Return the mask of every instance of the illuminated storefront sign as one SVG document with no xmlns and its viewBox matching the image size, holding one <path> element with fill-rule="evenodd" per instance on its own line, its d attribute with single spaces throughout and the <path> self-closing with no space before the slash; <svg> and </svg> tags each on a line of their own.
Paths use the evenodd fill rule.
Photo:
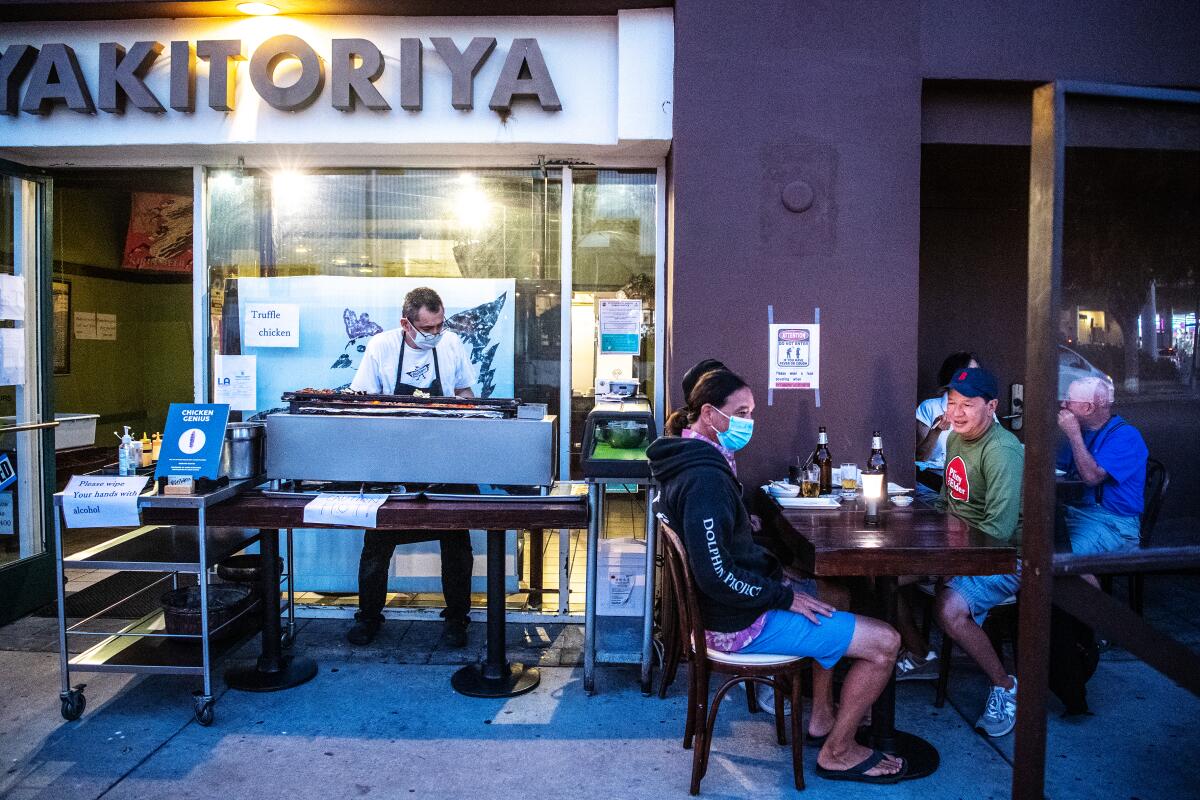
<svg viewBox="0 0 1200 800">
<path fill-rule="evenodd" d="M 230 66 L 246 59 L 241 39 L 202 39 L 169 41 L 169 96 L 159 97 L 144 83 L 147 74 L 166 48 L 160 41 L 137 41 L 128 49 L 116 42 L 99 43 L 99 70 L 95 86 L 89 86 L 74 48 L 64 43 L 9 44 L 0 56 L 0 114 L 48 115 L 60 106 L 82 114 L 123 114 L 127 105 L 148 113 L 196 112 L 196 61 L 201 60 L 208 64 L 207 107 L 220 112 L 233 112 L 237 71 Z M 341 111 L 351 112 L 359 105 L 373 111 L 389 111 L 395 102 L 406 111 L 422 110 L 423 43 L 420 38 L 401 38 L 399 51 L 400 95 L 390 101 L 375 87 L 386 66 L 384 52 L 366 38 L 333 38 L 328 62 L 302 38 L 292 35 L 276 35 L 259 44 L 249 56 L 248 75 L 255 92 L 269 105 L 283 111 L 301 111 L 319 100 L 328 86 L 328 104 Z M 510 111 L 515 99 L 535 99 L 544 111 L 561 111 L 562 105 L 536 38 L 513 38 L 487 105 L 502 114 Z M 450 72 L 453 109 L 472 110 L 475 77 L 496 47 L 495 37 L 474 36 L 463 49 L 450 37 L 432 37 L 433 48 Z M 277 82 L 276 71 L 282 64 L 295 61 L 297 76 L 290 84 Z"/>
</svg>

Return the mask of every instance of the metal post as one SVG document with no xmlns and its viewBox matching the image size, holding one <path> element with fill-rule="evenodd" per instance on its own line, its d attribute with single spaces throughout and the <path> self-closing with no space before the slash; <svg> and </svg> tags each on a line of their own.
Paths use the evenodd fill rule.
<svg viewBox="0 0 1200 800">
<path fill-rule="evenodd" d="M 559 479 L 565 481 L 570 480 L 572 374 L 571 350 L 572 346 L 571 300 L 573 288 L 573 175 L 570 167 L 564 167 L 562 171 L 560 217 L 560 333 L 559 440 Z"/>
<path fill-rule="evenodd" d="M 69 659 L 67 645 L 65 602 L 65 571 L 63 567 L 64 556 L 62 538 L 61 509 L 56 503 L 54 507 L 55 549 L 56 567 L 55 576 L 58 610 L 60 657 L 61 689 L 64 696 L 70 691 L 69 671 Z"/>
<path fill-rule="evenodd" d="M 566 616 L 569 612 L 570 580 L 570 562 L 571 540 L 573 533 L 570 529 L 559 529 L 559 599 L 558 614 Z"/>
<path fill-rule="evenodd" d="M 590 694 L 594 692 L 596 649 L 596 587 L 599 538 L 603 529 L 604 499 L 604 484 L 592 481 L 588 486 L 589 523 L 587 533 L 586 560 L 584 655 L 584 690 Z"/>
<path fill-rule="evenodd" d="M 505 645 L 505 596 L 503 580 L 496 580 L 491 576 L 498 575 L 504 576 L 505 530 L 487 530 L 487 573 L 489 577 L 487 584 L 487 597 L 486 622 L 487 632 L 486 655 L 482 670 L 483 678 L 488 681 L 500 681 L 507 677 L 509 670 Z"/>
<path fill-rule="evenodd" d="M 1042 800 L 1044 793 L 1046 727 L 1045 712 L 1048 677 L 1055 497 L 1053 444 L 1059 439 L 1054 415 L 1057 402 L 1057 318 L 1061 297 L 1062 221 L 1065 144 L 1065 99 L 1060 87 L 1052 82 L 1033 91 L 1029 203 L 1027 348 L 1025 412 L 1026 446 L 1024 477 L 1022 579 L 1019 630 L 1019 671 L 1021 684 L 1017 718 L 1012 791 L 1013 800 Z"/>
<path fill-rule="evenodd" d="M 208 596 L 208 579 L 206 509 L 201 505 L 198 510 L 198 531 L 199 563 L 198 578 L 200 597 L 202 663 L 203 667 L 203 695 L 206 702 L 212 698 L 212 684 L 210 644 L 210 626 Z"/>
<path fill-rule="evenodd" d="M 289 647 L 295 640 L 295 574 L 293 546 L 293 530 L 289 527 L 285 532 L 286 538 L 287 566 L 288 623 L 287 643 Z"/>
<path fill-rule="evenodd" d="M 646 560 L 645 605 L 643 623 L 641 673 L 641 688 L 644 695 L 652 695 L 653 632 L 657 553 L 657 522 L 652 505 L 652 501 L 656 487 L 652 480 L 646 486 L 645 536 L 646 542 Z"/>
</svg>

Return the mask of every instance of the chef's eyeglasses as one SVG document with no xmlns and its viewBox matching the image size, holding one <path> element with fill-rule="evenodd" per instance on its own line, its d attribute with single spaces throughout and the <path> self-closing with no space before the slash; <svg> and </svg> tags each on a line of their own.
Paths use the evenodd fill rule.
<svg viewBox="0 0 1200 800">
<path fill-rule="evenodd" d="M 412 328 L 422 333 L 429 335 L 436 335 L 442 332 L 445 328 L 445 323 L 444 321 L 435 325 L 423 326 L 418 325 L 412 320 L 406 317 L 406 320 Z"/>
</svg>

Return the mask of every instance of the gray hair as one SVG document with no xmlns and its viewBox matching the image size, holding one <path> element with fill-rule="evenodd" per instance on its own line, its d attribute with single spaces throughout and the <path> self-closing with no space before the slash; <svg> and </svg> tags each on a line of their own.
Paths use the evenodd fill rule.
<svg viewBox="0 0 1200 800">
<path fill-rule="evenodd" d="M 408 292 L 403 302 L 402 313 L 404 317 L 413 322 L 422 308 L 435 313 L 443 309 L 443 302 L 436 291 L 427 287 L 418 287 Z"/>
<path fill-rule="evenodd" d="M 1099 407 L 1108 407 L 1114 402 L 1114 389 L 1112 384 L 1102 378 L 1094 376 L 1089 376 L 1076 379 L 1071 383 L 1071 387 L 1079 386 L 1086 397 L 1090 398 L 1089 402 L 1093 403 Z"/>
</svg>

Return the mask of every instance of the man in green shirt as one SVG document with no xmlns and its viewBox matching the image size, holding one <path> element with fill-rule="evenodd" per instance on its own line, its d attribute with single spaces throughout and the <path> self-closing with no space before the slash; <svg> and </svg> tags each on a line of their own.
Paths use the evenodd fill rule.
<svg viewBox="0 0 1200 800">
<path fill-rule="evenodd" d="M 1020 441 L 995 420 L 997 385 L 995 377 L 983 368 L 960 369 L 950 381 L 946 415 L 953 427 L 946 446 L 945 479 L 937 505 L 964 522 L 994 538 L 1017 545 L 1020 541 L 1022 480 L 1024 452 Z M 975 726 L 991 737 L 1006 736 L 1015 727 L 1017 678 L 1008 674 L 981 625 L 989 610 L 1015 595 L 1019 587 L 1019 573 L 1007 575 L 963 576 L 948 578 L 936 601 L 936 613 L 942 630 L 959 644 L 985 672 L 992 684 L 985 709 Z"/>
</svg>

